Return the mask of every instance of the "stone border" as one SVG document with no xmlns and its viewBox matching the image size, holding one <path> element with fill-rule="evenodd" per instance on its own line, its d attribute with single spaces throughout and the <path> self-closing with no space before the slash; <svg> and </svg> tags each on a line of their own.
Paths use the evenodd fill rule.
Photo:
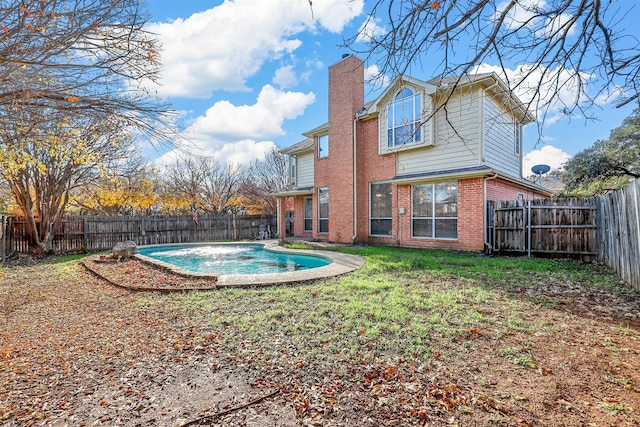
<svg viewBox="0 0 640 427">
<path fill-rule="evenodd" d="M 364 265 L 364 259 L 358 256 L 331 251 L 292 249 L 279 246 L 277 240 L 269 240 L 262 242 L 211 242 L 189 243 L 178 243 L 140 246 L 140 248 L 161 247 L 180 245 L 201 245 L 205 244 L 218 245 L 252 244 L 257 245 L 263 245 L 265 250 L 298 255 L 307 255 L 325 258 L 331 261 L 330 265 L 290 272 L 258 274 L 235 274 L 231 275 L 225 274 L 221 275 L 206 273 L 195 273 L 161 261 L 139 254 L 133 256 L 140 260 L 155 265 L 182 276 L 200 278 L 217 278 L 216 288 L 231 287 L 253 287 L 304 282 L 342 275 L 353 271 Z"/>
</svg>

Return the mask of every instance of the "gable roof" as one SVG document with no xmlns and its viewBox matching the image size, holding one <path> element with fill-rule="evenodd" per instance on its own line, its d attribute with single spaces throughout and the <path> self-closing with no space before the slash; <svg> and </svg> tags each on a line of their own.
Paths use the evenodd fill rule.
<svg viewBox="0 0 640 427">
<path fill-rule="evenodd" d="M 535 118 L 527 108 L 507 86 L 501 78 L 495 73 L 481 73 L 477 74 L 434 78 L 428 81 L 424 81 L 408 76 L 400 76 L 381 93 L 374 101 L 370 101 L 364 106 L 362 116 L 372 115 L 380 111 L 378 105 L 382 105 L 391 92 L 397 90 L 404 85 L 405 82 L 415 86 L 424 87 L 426 94 L 445 93 L 448 91 L 474 85 L 480 85 L 486 90 L 494 96 L 524 125 L 534 122 Z"/>
<path fill-rule="evenodd" d="M 515 94 L 511 91 L 503 80 L 495 73 L 492 72 L 490 73 L 484 73 L 447 77 L 441 77 L 432 79 L 427 82 L 437 87 L 439 92 L 443 92 L 473 85 L 480 85 L 486 90 L 500 100 L 503 105 L 524 125 L 535 122 L 535 117 Z"/>
</svg>

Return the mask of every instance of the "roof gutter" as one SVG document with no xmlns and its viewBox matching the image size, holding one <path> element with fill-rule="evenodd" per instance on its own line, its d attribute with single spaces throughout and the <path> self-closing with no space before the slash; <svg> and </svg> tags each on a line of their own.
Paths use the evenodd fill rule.
<svg viewBox="0 0 640 427">
<path fill-rule="evenodd" d="M 453 177 L 458 178 L 464 178 L 485 177 L 489 173 L 497 173 L 491 169 L 486 169 L 478 171 L 477 170 L 464 172 L 465 171 L 454 171 L 450 173 L 446 173 L 428 176 L 418 177 L 410 177 L 404 178 L 400 177 L 394 178 L 388 181 L 397 184 L 408 184 L 441 180 Z"/>
<path fill-rule="evenodd" d="M 311 189 L 304 189 L 296 190 L 284 191 L 273 193 L 271 194 L 277 197 L 289 197 L 314 194 L 314 187 L 309 188 Z"/>
</svg>

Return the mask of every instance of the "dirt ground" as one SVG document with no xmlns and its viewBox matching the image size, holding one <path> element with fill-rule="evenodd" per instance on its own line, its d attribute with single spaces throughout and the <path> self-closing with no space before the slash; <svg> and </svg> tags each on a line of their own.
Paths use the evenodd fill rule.
<svg viewBox="0 0 640 427">
<path fill-rule="evenodd" d="M 529 334 L 518 334 L 498 340 L 491 330 L 472 330 L 446 350 L 447 359 L 436 353 L 433 358 L 418 365 L 394 354 L 373 363 L 345 360 L 343 366 L 299 366 L 294 372 L 284 357 L 275 361 L 242 357 L 228 350 L 228 335 L 183 312 L 140 304 L 140 292 L 113 285 L 135 283 L 139 286 L 185 286 L 184 280 L 141 264 L 96 264 L 94 269 L 110 279 L 113 284 L 89 272 L 78 262 L 59 264 L 36 264 L 0 270 L 0 423 L 5 426 L 51 425 L 56 426 L 179 426 L 198 425 L 237 426 L 640 426 L 640 302 L 595 290 L 575 289 L 562 284 L 522 289 L 520 297 L 546 300 L 549 307 L 519 314 L 544 327 Z M 530 354 L 535 354 L 535 368 L 528 366 Z"/>
</svg>

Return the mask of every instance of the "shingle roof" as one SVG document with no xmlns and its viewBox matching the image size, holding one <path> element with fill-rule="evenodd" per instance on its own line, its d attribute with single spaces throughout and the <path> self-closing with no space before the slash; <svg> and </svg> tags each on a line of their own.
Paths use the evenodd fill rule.
<svg viewBox="0 0 640 427">
<path fill-rule="evenodd" d="M 280 149 L 280 153 L 285 154 L 292 154 L 307 151 L 313 150 L 314 146 L 314 141 L 311 137 L 304 140 L 288 147 L 281 150 Z"/>
</svg>

